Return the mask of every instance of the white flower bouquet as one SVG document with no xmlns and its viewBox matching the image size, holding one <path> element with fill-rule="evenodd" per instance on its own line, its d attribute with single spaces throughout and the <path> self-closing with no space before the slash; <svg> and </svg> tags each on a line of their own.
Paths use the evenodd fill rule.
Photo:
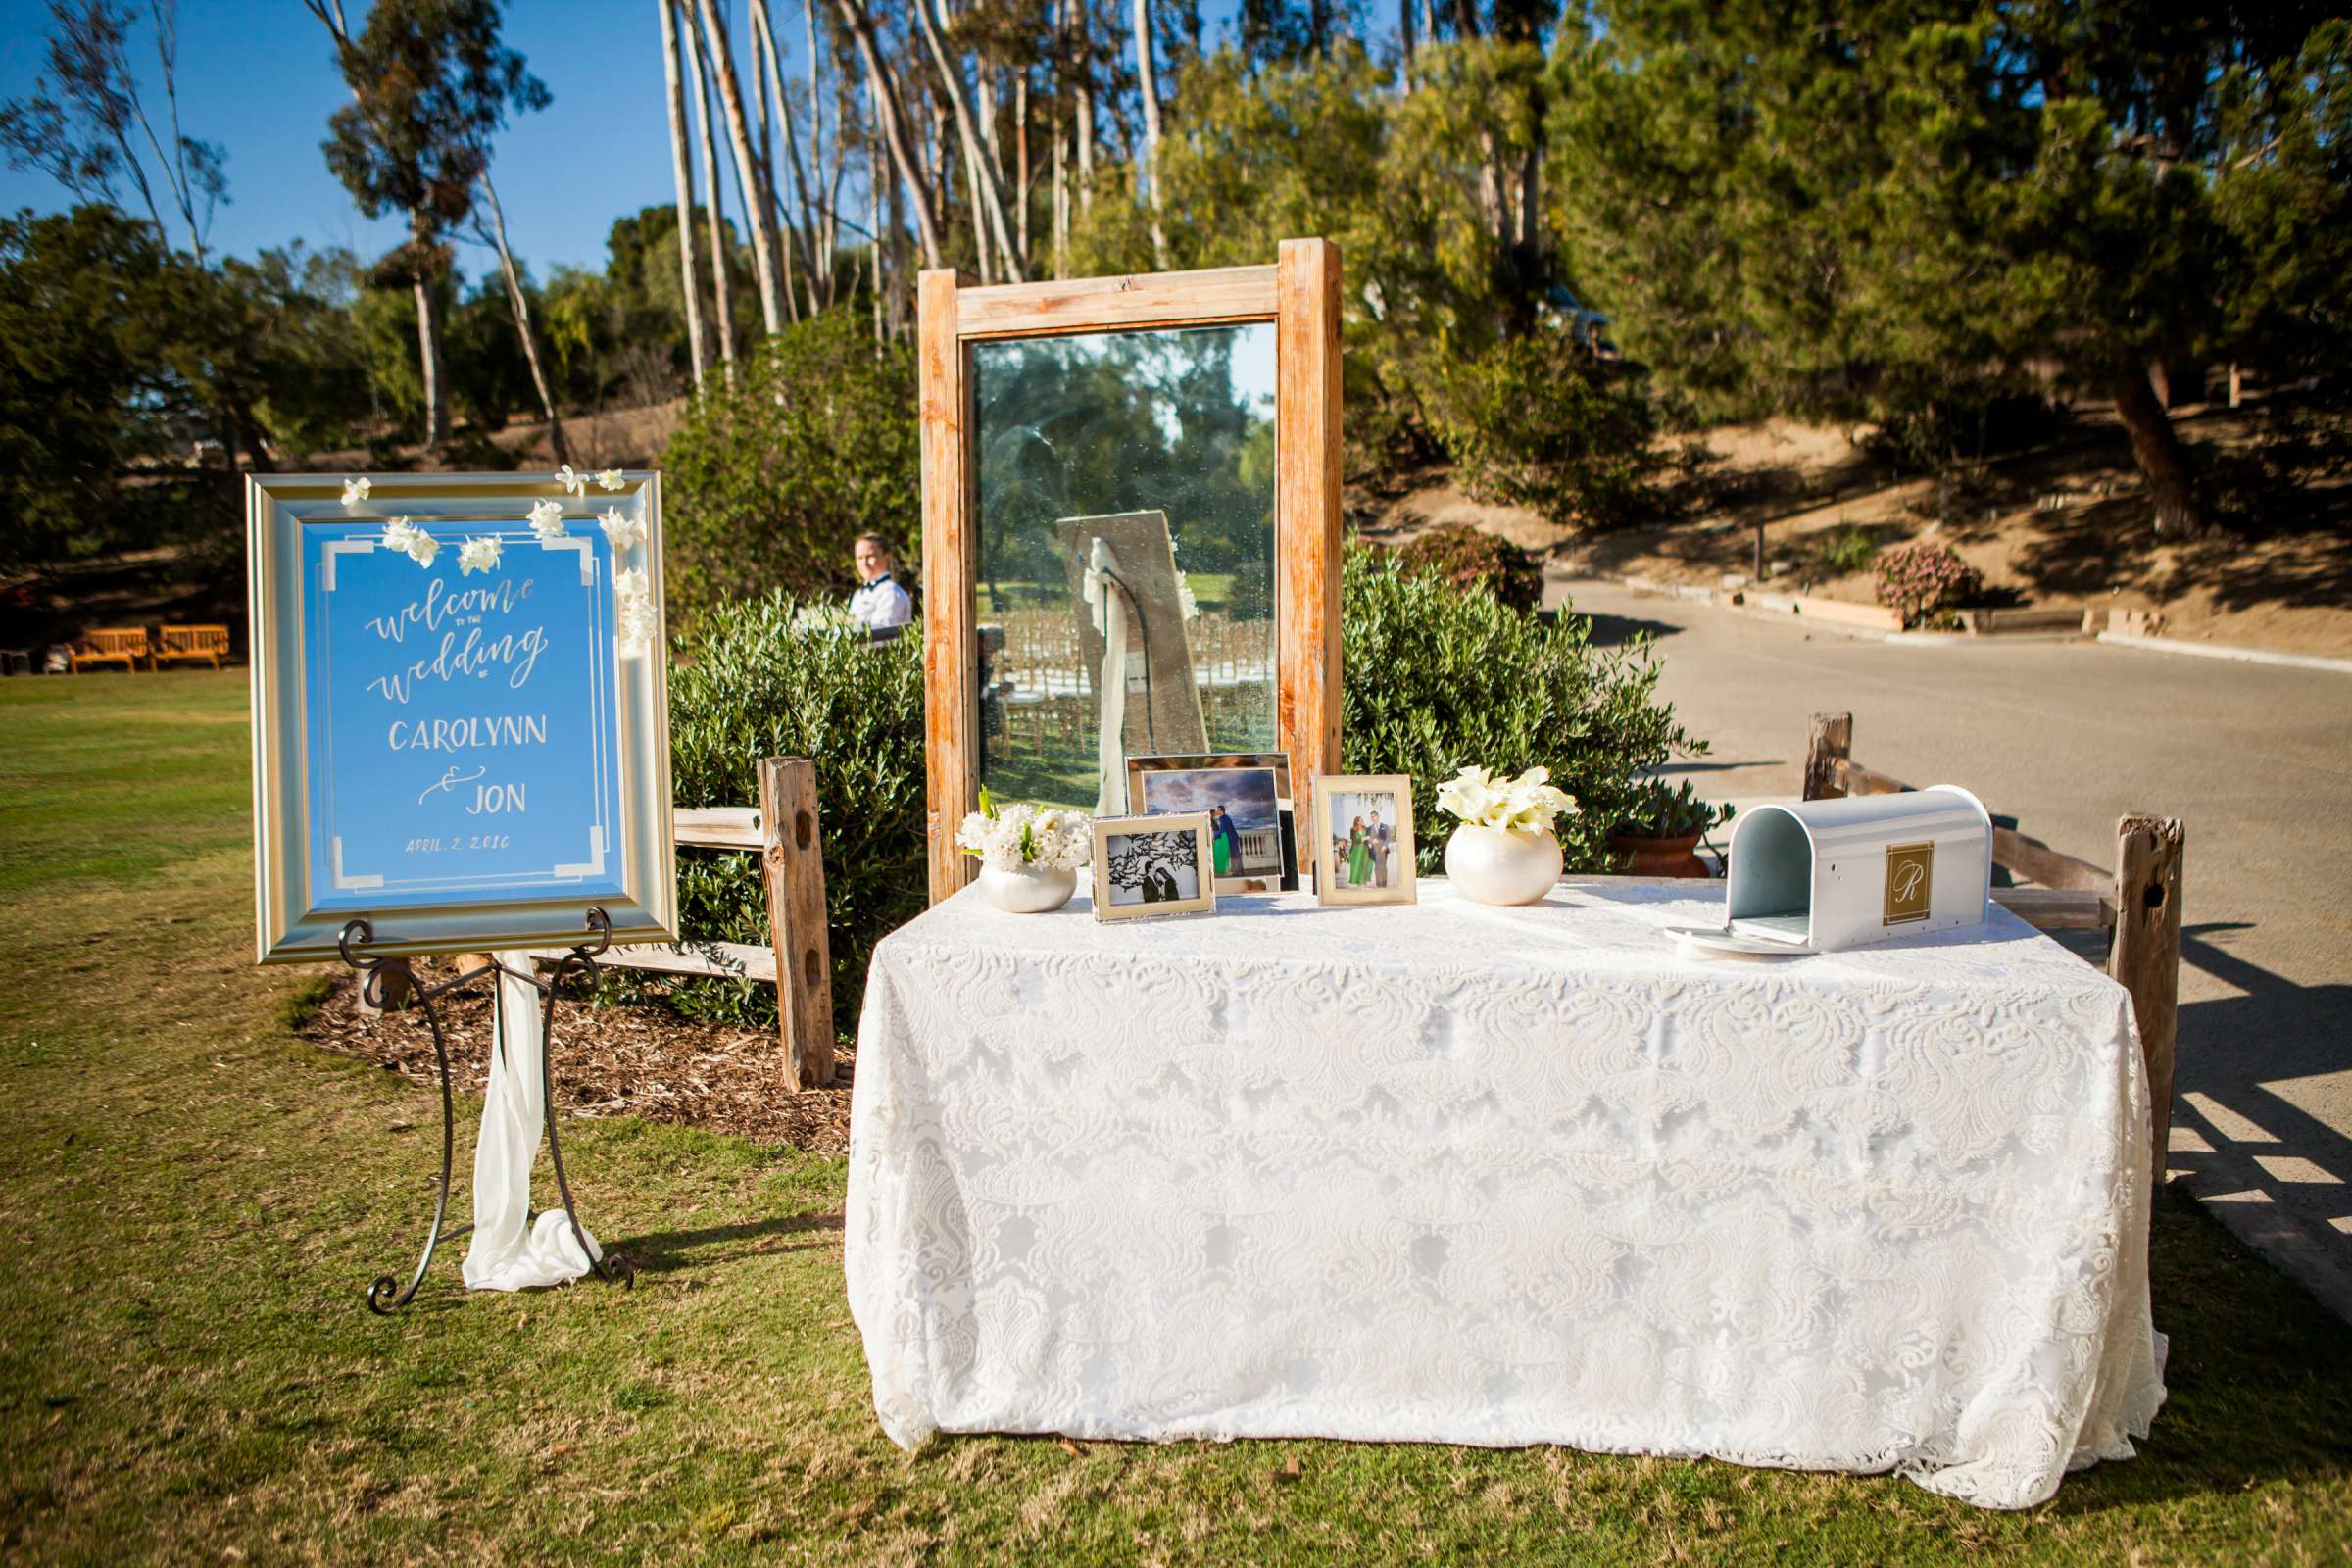
<svg viewBox="0 0 2352 1568">
<path fill-rule="evenodd" d="M 1580 810 L 1575 799 L 1549 782 L 1548 770 L 1541 766 L 1530 768 L 1515 778 L 1497 779 L 1485 767 L 1465 766 L 1456 778 L 1440 783 L 1436 797 L 1438 807 L 1470 825 L 1536 833 L 1550 831 L 1558 815 Z"/>
<path fill-rule="evenodd" d="M 1087 814 L 1054 808 L 1040 808 L 1025 804 L 1002 805 L 984 788 L 980 797 L 981 809 L 966 815 L 956 837 L 965 854 L 979 858 L 987 868 L 1011 871 L 1032 868 L 1056 871 L 1075 870 L 1091 860 L 1092 823 Z"/>
</svg>

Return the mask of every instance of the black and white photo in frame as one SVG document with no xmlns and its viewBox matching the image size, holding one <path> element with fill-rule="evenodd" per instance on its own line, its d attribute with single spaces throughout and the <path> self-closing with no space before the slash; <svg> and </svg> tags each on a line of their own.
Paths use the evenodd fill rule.
<svg viewBox="0 0 2352 1568">
<path fill-rule="evenodd" d="M 1094 823 L 1094 913 L 1102 920 L 1211 911 L 1216 902 L 1211 824 L 1207 812 L 1170 815 L 1101 818 Z"/>
</svg>

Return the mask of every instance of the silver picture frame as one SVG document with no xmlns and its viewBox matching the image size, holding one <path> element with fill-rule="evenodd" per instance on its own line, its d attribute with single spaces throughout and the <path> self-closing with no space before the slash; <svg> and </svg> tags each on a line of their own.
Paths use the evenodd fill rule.
<svg viewBox="0 0 2352 1568">
<path fill-rule="evenodd" d="M 674 829 L 668 739 L 660 475 L 632 469 L 611 487 L 553 474 L 263 474 L 246 483 L 250 627 L 257 960 L 265 965 L 333 960 L 348 921 L 367 919 L 371 956 L 569 947 L 587 936 L 589 907 L 602 908 L 615 943 L 674 942 L 677 924 Z M 553 499 L 567 530 L 590 547 L 573 557 L 609 575 L 606 615 L 615 615 L 620 568 L 642 571 L 651 609 L 650 636 L 614 654 L 608 719 L 598 724 L 600 765 L 612 767 L 612 822 L 598 825 L 594 880 L 573 889 L 551 881 L 417 894 L 380 908 L 354 906 L 351 881 L 324 887 L 313 831 L 312 663 L 307 643 L 311 596 L 323 588 L 318 571 L 305 565 L 306 529 L 332 530 L 339 550 L 367 551 L 358 534 L 405 518 L 420 525 L 465 525 L 528 545 L 531 508 Z M 610 511 L 635 538 L 624 551 L 598 520 Z"/>
</svg>

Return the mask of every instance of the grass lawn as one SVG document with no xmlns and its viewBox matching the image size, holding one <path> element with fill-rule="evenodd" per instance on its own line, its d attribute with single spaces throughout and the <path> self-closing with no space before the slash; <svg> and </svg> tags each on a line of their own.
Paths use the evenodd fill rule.
<svg viewBox="0 0 2352 1568">
<path fill-rule="evenodd" d="M 15 1250 L 0 1272 L 0 1548 L 9 1561 L 587 1559 L 1179 1562 L 1965 1563 L 2311 1564 L 2352 1561 L 2352 1336 L 2181 1200 L 2159 1205 L 2157 1322 L 2172 1335 L 2171 1396 L 2140 1458 L 2071 1479 L 2051 1504 L 2024 1514 L 1984 1514 L 1894 1480 L 1751 1471 L 1721 1463 L 1302 1442 L 1150 1446 L 1000 1439 L 939 1439 L 909 1457 L 880 1437 L 840 1280 L 841 1161 L 632 1121 L 579 1123 L 565 1138 L 588 1223 L 641 1265 L 633 1294 L 595 1283 L 518 1298 L 464 1294 L 448 1251 L 410 1311 L 386 1322 L 364 1311 L 362 1289 L 381 1269 L 406 1274 L 428 1211 L 438 1114 L 427 1092 L 295 1042 L 287 1029 L 318 976 L 253 966 L 244 676 L 200 672 L 0 682 L 0 1221 Z"/>
</svg>

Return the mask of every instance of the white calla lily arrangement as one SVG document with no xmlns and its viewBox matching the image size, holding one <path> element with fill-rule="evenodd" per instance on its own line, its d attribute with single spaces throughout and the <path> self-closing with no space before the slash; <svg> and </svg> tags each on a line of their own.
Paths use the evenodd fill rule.
<svg viewBox="0 0 2352 1568">
<path fill-rule="evenodd" d="M 1574 797 L 1550 783 L 1548 769 L 1542 766 L 1531 767 L 1514 778 L 1497 778 L 1486 767 L 1464 766 L 1454 779 L 1440 782 L 1436 796 L 1437 807 L 1470 825 L 1521 832 L 1548 833 L 1559 815 L 1580 811 Z"/>
</svg>

